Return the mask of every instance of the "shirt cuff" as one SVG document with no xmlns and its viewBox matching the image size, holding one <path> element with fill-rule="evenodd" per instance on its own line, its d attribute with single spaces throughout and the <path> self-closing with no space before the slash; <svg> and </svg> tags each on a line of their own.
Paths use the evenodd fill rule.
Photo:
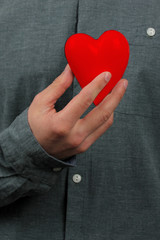
<svg viewBox="0 0 160 240">
<path fill-rule="evenodd" d="M 17 116 L 10 126 L 2 132 L 1 137 L 1 145 L 3 152 L 5 162 L 4 165 L 13 168 L 16 172 L 16 173 L 37 183 L 39 182 L 51 185 L 53 184 L 53 179 L 55 178 L 55 174 L 58 174 L 59 171 L 54 171 L 54 168 L 61 168 L 72 167 L 76 166 L 76 155 L 75 155 L 64 160 L 60 160 L 48 154 L 42 147 L 36 139 L 33 134 L 30 128 L 28 121 L 28 108 L 26 108 L 21 114 Z"/>
</svg>

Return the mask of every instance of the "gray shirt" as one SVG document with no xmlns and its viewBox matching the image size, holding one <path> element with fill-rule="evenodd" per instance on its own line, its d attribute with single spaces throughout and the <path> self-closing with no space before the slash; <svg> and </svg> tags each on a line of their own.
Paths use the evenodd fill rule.
<svg viewBox="0 0 160 240">
<path fill-rule="evenodd" d="M 100 1 L 86 0 L 54 0 L 50 1 L 36 0 L 6 0 L 0 2 L 0 121 L 0 239 L 7 240 L 49 240 L 53 239 L 59 240 L 156 240 L 160 238 L 160 88 L 160 2 L 156 0 L 134 0 L 104 0 Z M 96 39 L 106 30 L 116 29 L 127 37 L 130 47 L 130 57 L 128 66 L 123 77 L 129 81 L 127 90 L 122 100 L 114 113 L 114 123 L 86 152 L 61 161 L 47 154 L 34 137 L 28 124 L 27 115 L 28 108 L 35 95 L 47 87 L 63 70 L 67 63 L 64 52 L 64 45 L 69 36 L 76 33 L 86 33 Z M 73 84 L 59 100 L 56 104 L 56 109 L 60 111 L 81 89 L 75 77 Z M 150 26 L 156 31 L 154 36 L 149 36 L 146 31 Z M 76 173 L 82 179 L 78 183 L 73 182 Z M 87 112 L 94 108 L 93 103 Z"/>
</svg>

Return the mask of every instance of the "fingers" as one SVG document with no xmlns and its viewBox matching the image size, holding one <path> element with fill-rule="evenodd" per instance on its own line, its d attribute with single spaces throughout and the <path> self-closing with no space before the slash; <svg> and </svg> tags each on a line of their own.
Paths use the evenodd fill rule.
<svg viewBox="0 0 160 240">
<path fill-rule="evenodd" d="M 74 78 L 74 76 L 69 66 L 69 64 L 67 64 L 66 67 L 62 73 L 46 88 L 41 92 L 38 94 L 40 95 L 39 98 L 44 105 L 49 105 L 53 106 L 56 102 L 63 94 L 66 90 L 71 84 Z"/>
<path fill-rule="evenodd" d="M 80 130 L 81 132 L 86 134 L 86 136 L 90 135 L 93 132 L 107 121 L 110 117 L 113 112 L 120 102 L 126 90 L 125 86 L 124 88 L 124 84 L 125 80 L 127 83 L 128 81 L 123 79 L 118 82 L 118 83 L 114 88 L 110 94 L 95 108 L 90 112 L 82 119 L 78 120 L 80 121 L 76 123 L 79 125 L 77 126 Z"/>
<path fill-rule="evenodd" d="M 109 72 L 104 72 L 100 74 L 97 77 L 81 90 L 81 92 L 72 99 L 66 106 L 62 111 L 64 111 L 62 113 L 64 117 L 65 121 L 70 122 L 72 126 L 78 121 L 81 116 L 88 108 L 92 103 L 101 90 L 104 88 L 110 79 L 111 78 L 111 74 Z"/>
<path fill-rule="evenodd" d="M 107 121 L 102 125 L 98 128 L 91 134 L 80 144 L 76 150 L 79 153 L 85 152 L 97 139 L 101 136 L 112 126 L 114 118 L 114 111 L 109 118 L 108 121 Z"/>
</svg>

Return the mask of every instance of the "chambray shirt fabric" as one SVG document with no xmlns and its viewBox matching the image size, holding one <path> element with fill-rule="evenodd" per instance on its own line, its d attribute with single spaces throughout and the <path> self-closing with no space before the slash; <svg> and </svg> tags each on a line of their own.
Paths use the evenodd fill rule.
<svg viewBox="0 0 160 240">
<path fill-rule="evenodd" d="M 156 0 L 104 0 L 98 1 L 94 0 L 13 0 L 0 0 L 0 7 L 0 239 L 7 240 L 112 240 L 160 240 L 160 13 L 160 1 Z M 63 70 L 67 62 L 64 52 L 65 41 L 74 33 L 86 33 L 96 39 L 104 32 L 112 29 L 117 30 L 124 34 L 128 40 L 130 47 L 130 57 L 128 65 L 123 77 L 129 80 L 127 91 L 114 113 L 114 124 L 85 152 L 61 161 L 46 153 L 34 137 L 28 123 L 27 116 L 28 108 L 35 95 L 47 87 Z M 61 110 L 81 89 L 75 77 L 73 83 L 56 104 L 57 111 Z M 80 174 L 82 178 L 81 182 L 74 184 L 73 178 L 74 174 Z M 147 36 L 147 30 L 151 26 L 157 33 L 153 36 Z M 62 168 L 61 171 L 54 172 L 53 168 Z M 85 114 L 94 108 L 93 103 Z"/>
</svg>

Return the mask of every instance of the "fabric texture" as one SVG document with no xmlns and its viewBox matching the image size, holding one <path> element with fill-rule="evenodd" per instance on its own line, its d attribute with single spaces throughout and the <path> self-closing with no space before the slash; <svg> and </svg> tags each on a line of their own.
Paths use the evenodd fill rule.
<svg viewBox="0 0 160 240">
<path fill-rule="evenodd" d="M 147 1 L 111 0 L 71 0 L 67 1 L 61 0 L 46 1 L 40 0 L 6 0 L 0 2 L 0 114 L 0 235 L 0 239 L 7 240 L 49 240 L 53 239 L 60 240 L 159 240 L 160 238 L 160 119 L 160 67 L 160 40 L 160 3 L 156 0 Z M 67 63 L 64 52 L 65 41 L 74 33 L 85 33 L 96 39 L 104 32 L 112 29 L 118 30 L 128 38 L 130 49 L 130 57 L 128 65 L 123 77 L 128 80 L 128 88 L 122 100 L 114 113 L 114 123 L 87 151 L 62 161 L 47 154 L 34 137 L 28 124 L 27 117 L 27 110 L 35 95 L 47 87 L 63 70 Z M 61 110 L 81 89 L 75 77 L 73 83 L 56 104 L 57 111 Z M 152 26 L 156 32 L 155 36 L 149 37 L 146 30 Z M 74 174 L 80 174 L 82 178 L 81 182 L 76 184 L 73 180 Z M 54 167 L 61 167 L 62 171 L 56 172 L 52 171 Z M 92 104 L 82 117 L 96 106 Z"/>
<path fill-rule="evenodd" d="M 75 156 L 69 158 L 64 161 L 59 160 L 48 154 L 41 146 L 37 141 L 32 133 L 28 123 L 28 107 L 17 117 L 9 127 L 2 132 L 0 136 L 1 148 L 1 155 L 0 162 L 2 167 L 0 168 L 2 181 L 1 199 L 0 204 L 2 206 L 10 201 L 12 202 L 17 198 L 36 192 L 40 192 L 48 191 L 53 185 L 58 175 L 58 172 L 54 173 L 54 168 L 60 167 L 63 168 L 69 166 L 75 166 Z M 6 183 L 6 177 L 8 177 L 7 184 Z M 19 194 L 17 194 L 17 190 L 20 190 Z"/>
</svg>

